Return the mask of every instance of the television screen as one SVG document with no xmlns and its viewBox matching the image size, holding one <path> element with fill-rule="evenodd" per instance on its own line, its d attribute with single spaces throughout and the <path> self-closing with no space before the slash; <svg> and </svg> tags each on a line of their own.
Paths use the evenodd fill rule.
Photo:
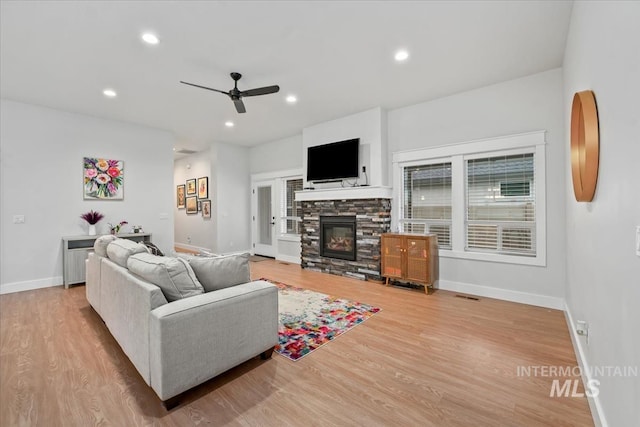
<svg viewBox="0 0 640 427">
<path fill-rule="evenodd" d="M 359 139 L 352 139 L 333 143 L 310 147 L 308 148 L 307 165 L 307 181 L 312 182 L 331 181 L 352 178 L 357 178 L 359 175 L 359 160 L 358 156 L 359 148 Z"/>
</svg>

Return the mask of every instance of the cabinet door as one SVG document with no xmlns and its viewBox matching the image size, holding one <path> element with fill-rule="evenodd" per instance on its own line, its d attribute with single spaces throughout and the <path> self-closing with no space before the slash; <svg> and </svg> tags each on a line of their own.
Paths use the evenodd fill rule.
<svg viewBox="0 0 640 427">
<path fill-rule="evenodd" d="M 387 277 L 391 277 L 402 278 L 403 266 L 403 237 L 387 236 L 382 236 L 382 276 Z"/>
<path fill-rule="evenodd" d="M 428 238 L 415 237 L 407 237 L 407 262 L 406 279 L 410 281 L 426 284 L 430 284 L 430 275 L 428 259 L 429 259 L 429 243 Z"/>
<path fill-rule="evenodd" d="M 74 249 L 72 250 L 68 250 L 67 254 L 67 258 L 65 261 L 66 274 L 65 275 L 65 285 L 80 283 L 84 283 L 86 279 L 85 261 L 87 258 L 90 251 L 89 249 Z"/>
</svg>

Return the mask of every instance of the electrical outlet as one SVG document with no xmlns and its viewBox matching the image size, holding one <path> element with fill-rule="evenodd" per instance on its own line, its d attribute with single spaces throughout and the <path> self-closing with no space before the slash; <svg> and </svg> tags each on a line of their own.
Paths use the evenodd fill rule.
<svg viewBox="0 0 640 427">
<path fill-rule="evenodd" d="M 588 324 L 586 321 L 582 321 L 578 320 L 577 322 L 576 320 L 576 333 L 581 336 L 584 336 L 586 340 L 587 345 L 589 341 L 589 335 Z"/>
<path fill-rule="evenodd" d="M 636 255 L 639 256 L 640 256 L 640 226 L 637 226 L 636 229 Z"/>
</svg>

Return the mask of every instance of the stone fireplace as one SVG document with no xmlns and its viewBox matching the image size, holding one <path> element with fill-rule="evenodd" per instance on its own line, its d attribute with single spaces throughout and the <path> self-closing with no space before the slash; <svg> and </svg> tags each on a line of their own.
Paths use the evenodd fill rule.
<svg viewBox="0 0 640 427">
<path fill-rule="evenodd" d="M 380 248 L 380 235 L 390 231 L 391 196 L 390 190 L 365 187 L 358 189 L 351 189 L 324 191 L 306 191 L 297 193 L 296 198 L 302 204 L 301 257 L 301 267 L 305 269 L 357 278 L 361 280 L 370 280 L 381 281 Z"/>
</svg>

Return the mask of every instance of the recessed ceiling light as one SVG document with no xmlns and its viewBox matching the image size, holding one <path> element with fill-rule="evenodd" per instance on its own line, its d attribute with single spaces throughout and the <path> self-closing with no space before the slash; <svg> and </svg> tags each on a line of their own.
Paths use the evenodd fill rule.
<svg viewBox="0 0 640 427">
<path fill-rule="evenodd" d="M 293 104 L 297 102 L 297 97 L 294 95 L 288 95 L 286 98 L 286 102 Z"/>
<path fill-rule="evenodd" d="M 150 44 L 154 45 L 159 43 L 159 40 L 157 36 L 151 33 L 144 33 L 142 36 L 142 40 L 149 44 Z"/>
<path fill-rule="evenodd" d="M 394 57 L 396 61 L 400 62 L 404 61 L 408 59 L 409 55 L 408 51 L 404 50 L 400 50 L 396 52 Z"/>
<path fill-rule="evenodd" d="M 117 96 L 116 92 L 112 89 L 107 89 L 103 90 L 103 93 L 106 97 L 113 98 Z"/>
<path fill-rule="evenodd" d="M 228 127 L 233 127 L 234 125 L 234 123 L 230 121 L 226 121 L 228 122 L 225 122 L 225 126 Z"/>
</svg>

